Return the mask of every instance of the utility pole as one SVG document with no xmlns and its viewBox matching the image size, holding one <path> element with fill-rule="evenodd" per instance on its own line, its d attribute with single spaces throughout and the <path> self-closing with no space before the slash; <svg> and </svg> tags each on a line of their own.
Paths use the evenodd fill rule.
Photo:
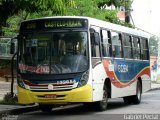
<svg viewBox="0 0 160 120">
<path fill-rule="evenodd" d="M 125 0 L 125 21 L 126 23 L 130 23 L 130 9 L 128 4 L 129 0 Z"/>
<path fill-rule="evenodd" d="M 132 11 L 131 7 L 131 3 L 132 4 L 134 0 L 127 0 L 123 1 L 125 2 L 125 21 L 126 23 L 130 23 L 130 22 L 132 18 L 133 25 L 134 23 L 130 12 Z"/>
<path fill-rule="evenodd" d="M 125 0 L 125 21 L 126 23 L 130 23 L 130 14 L 129 5 L 127 4 L 128 0 Z"/>
</svg>

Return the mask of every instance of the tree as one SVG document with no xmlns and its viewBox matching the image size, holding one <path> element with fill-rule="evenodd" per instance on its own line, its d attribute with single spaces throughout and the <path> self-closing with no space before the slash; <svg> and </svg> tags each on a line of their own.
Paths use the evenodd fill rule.
<svg viewBox="0 0 160 120">
<path fill-rule="evenodd" d="M 124 6 L 125 5 L 125 1 L 127 0 L 100 0 L 96 1 L 98 2 L 97 6 L 98 4 L 98 8 L 104 8 L 105 5 L 109 6 L 114 5 L 115 7 Z"/>
<path fill-rule="evenodd" d="M 119 12 L 115 9 L 116 10 L 107 10 L 106 7 L 107 6 L 115 5 L 113 6 L 117 7 L 124 6 L 128 6 L 128 9 L 131 5 L 132 1 L 128 0 L 126 3 L 126 0 L 74 0 L 75 4 L 75 5 L 74 9 L 73 7 L 71 8 L 67 8 L 67 13 L 68 15 L 72 15 L 87 16 L 96 18 L 107 21 L 113 23 L 118 24 L 129 27 L 134 28 L 134 26 L 129 23 L 124 22 L 120 21 L 118 17 L 117 16 L 117 12 Z"/>
<path fill-rule="evenodd" d="M 117 7 L 123 5 L 125 5 L 125 0 L 37 0 L 33 1 L 27 0 L 1 0 L 0 3 L 0 15 L 1 13 L 0 22 L 0 32 L 3 32 L 1 31 L 3 25 L 3 31 L 5 31 L 5 36 L 11 37 L 15 35 L 18 29 L 18 27 L 21 21 L 28 19 L 36 18 L 40 17 L 58 15 L 72 15 L 87 16 L 96 18 L 114 23 L 119 24 L 126 26 L 128 26 L 128 24 L 122 22 L 118 19 L 116 10 L 106 10 L 105 7 L 107 4 L 108 6 L 113 5 Z"/>
<path fill-rule="evenodd" d="M 65 14 L 65 8 L 68 7 L 72 7 L 73 0 L 37 0 L 33 1 L 27 0 L 1 0 L 0 3 L 0 16 L 1 14 L 0 20 L 0 24 L 4 26 L 6 25 L 6 23 L 7 19 L 11 16 L 16 15 L 20 12 L 18 11 L 26 11 L 28 13 L 32 13 L 36 12 L 39 13 L 45 11 L 52 11 L 53 14 L 61 14 L 61 15 Z"/>
<path fill-rule="evenodd" d="M 70 7 L 74 6 L 74 4 L 73 0 L 37 0 L 33 1 L 27 0 L 1 0 L 0 3 L 0 15 L 1 13 L 0 22 L 0 31 L 3 27 L 3 31 L 5 31 L 5 36 L 12 36 L 16 34 L 18 27 L 16 26 L 19 26 L 20 22 L 24 20 L 33 18 L 38 17 L 56 15 L 62 15 L 66 14 L 66 7 Z"/>
<path fill-rule="evenodd" d="M 75 4 L 75 7 L 69 8 L 67 8 L 67 14 L 70 15 L 86 16 L 92 17 L 107 21 L 114 23 L 119 23 L 119 18 L 118 20 L 116 13 L 117 15 L 117 11 L 115 10 L 106 10 L 104 6 L 107 4 L 108 5 L 110 5 L 115 2 L 112 0 L 106 0 L 104 3 L 104 0 L 74 0 Z"/>
</svg>

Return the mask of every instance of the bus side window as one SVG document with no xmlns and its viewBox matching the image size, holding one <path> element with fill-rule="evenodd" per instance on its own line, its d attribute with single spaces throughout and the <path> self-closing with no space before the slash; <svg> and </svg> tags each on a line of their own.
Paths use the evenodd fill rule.
<svg viewBox="0 0 160 120">
<path fill-rule="evenodd" d="M 111 52 L 112 54 L 111 49 L 111 42 L 110 35 L 110 31 L 105 30 L 101 30 L 101 42 L 102 52 L 102 56 L 105 57 L 111 57 Z"/>
<path fill-rule="evenodd" d="M 134 59 L 140 59 L 141 57 L 140 44 L 140 39 L 137 37 L 133 37 L 133 55 Z"/>
<path fill-rule="evenodd" d="M 122 44 L 122 35 L 116 32 L 111 32 L 112 48 L 113 56 L 113 57 L 122 58 L 123 57 Z"/>
<path fill-rule="evenodd" d="M 95 39 L 95 34 L 94 33 L 90 33 L 91 43 L 91 51 L 92 57 L 100 57 L 100 49 L 99 44 L 94 44 L 96 43 L 92 41 L 95 41 L 96 37 Z M 100 36 L 99 35 L 99 37 L 100 37 Z"/>
<path fill-rule="evenodd" d="M 124 34 L 124 58 L 133 58 L 132 47 L 132 40 L 131 36 L 130 36 L 126 34 Z"/>
<path fill-rule="evenodd" d="M 146 38 L 141 38 L 141 55 L 143 60 L 149 60 L 149 53 L 148 46 L 148 42 Z"/>
</svg>

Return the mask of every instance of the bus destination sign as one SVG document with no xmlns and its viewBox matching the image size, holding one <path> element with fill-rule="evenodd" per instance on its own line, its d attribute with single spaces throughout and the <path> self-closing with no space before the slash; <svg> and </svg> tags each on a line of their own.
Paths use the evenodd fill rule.
<svg viewBox="0 0 160 120">
<path fill-rule="evenodd" d="M 61 20 L 57 21 L 46 21 L 45 24 L 45 28 L 52 28 L 65 27 L 82 27 L 83 25 L 81 21 L 79 20 Z"/>
<path fill-rule="evenodd" d="M 22 31 L 25 30 L 39 30 L 46 29 L 50 29 L 54 28 L 52 29 L 65 28 L 87 28 L 87 20 L 85 19 L 38 19 L 40 20 L 27 21 L 22 23 L 21 25 L 21 29 Z"/>
</svg>

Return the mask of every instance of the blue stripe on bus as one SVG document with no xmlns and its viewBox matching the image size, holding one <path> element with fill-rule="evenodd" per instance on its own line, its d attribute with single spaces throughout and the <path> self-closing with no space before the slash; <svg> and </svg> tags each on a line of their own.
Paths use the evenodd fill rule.
<svg viewBox="0 0 160 120">
<path fill-rule="evenodd" d="M 112 60 L 112 62 L 114 61 L 114 71 L 119 81 L 123 83 L 126 83 L 130 81 L 136 77 L 140 71 L 149 66 L 149 61 L 143 61 L 129 60 Z"/>
</svg>

